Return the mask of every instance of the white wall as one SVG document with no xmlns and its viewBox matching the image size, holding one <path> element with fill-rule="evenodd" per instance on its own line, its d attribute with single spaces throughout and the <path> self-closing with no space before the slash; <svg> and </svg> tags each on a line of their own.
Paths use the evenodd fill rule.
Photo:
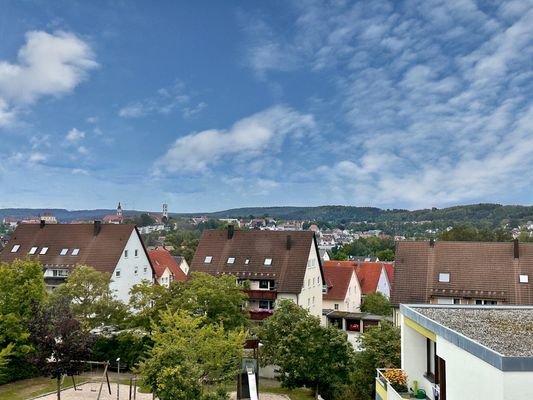
<svg viewBox="0 0 533 400">
<path fill-rule="evenodd" d="M 335 310 L 335 304 L 338 304 L 338 311 L 355 312 L 359 312 L 361 304 L 361 288 L 358 280 L 354 271 L 350 280 L 347 291 L 343 300 L 327 300 L 323 299 L 323 308 Z"/>
<path fill-rule="evenodd" d="M 390 283 L 389 283 L 385 268 L 382 266 L 379 280 L 377 285 L 376 292 L 378 292 L 382 293 L 385 297 L 390 298 Z"/>
<path fill-rule="evenodd" d="M 157 281 L 160 285 L 168 288 L 170 286 L 171 280 L 170 281 L 171 274 L 169 269 L 167 268 L 166 267 L 163 273 L 157 280 Z"/>
<path fill-rule="evenodd" d="M 419 389 L 424 389 L 429 397 L 433 400 L 432 393 L 432 383 L 424 377 L 427 365 L 426 358 L 426 337 L 405 324 L 403 315 L 401 315 L 401 365 L 408 376 L 408 383 L 411 388 L 414 380 L 418 381 L 418 385 Z M 446 398 L 449 400 L 452 398 Z"/>
<path fill-rule="evenodd" d="M 190 267 L 185 259 L 186 258 L 182 258 L 182 260 L 179 266 L 181 270 L 186 274 L 184 275 L 188 275 Z"/>
<path fill-rule="evenodd" d="M 109 287 L 114 291 L 116 298 L 126 303 L 129 301 L 129 291 L 135 284 L 139 284 L 144 280 L 152 281 L 153 279 L 151 267 L 137 232 L 133 229 L 132 233 L 125 246 L 121 256 L 113 273 L 112 280 Z M 128 257 L 125 256 L 125 250 L 128 250 Z M 120 276 L 116 276 L 118 271 L 120 271 Z M 135 256 L 135 250 L 137 250 L 137 256 Z"/>
<path fill-rule="evenodd" d="M 308 310 L 311 315 L 321 318 L 323 305 L 322 295 L 323 296 L 322 290 L 323 284 L 319 264 L 319 256 L 317 252 L 313 241 L 311 241 L 311 245 L 302 290 L 299 297 L 299 305 Z"/>
</svg>

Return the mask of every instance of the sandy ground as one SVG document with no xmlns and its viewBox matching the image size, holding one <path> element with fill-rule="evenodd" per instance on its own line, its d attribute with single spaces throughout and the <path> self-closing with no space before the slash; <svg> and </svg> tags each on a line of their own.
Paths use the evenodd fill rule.
<svg viewBox="0 0 533 400">
<path fill-rule="evenodd" d="M 259 398 L 259 400 L 291 400 L 285 395 L 273 394 L 267 393 L 260 393 Z M 231 394 L 230 392 L 230 398 L 233 400 L 237 399 L 236 398 L 236 392 L 232 392 Z"/>
<path fill-rule="evenodd" d="M 80 390 L 76 391 L 72 388 L 61 391 L 61 400 L 97 400 L 100 383 L 88 383 L 77 386 Z M 106 384 L 104 383 L 100 400 L 117 400 L 117 384 L 111 384 L 111 390 L 112 394 L 110 395 Z M 129 385 L 120 385 L 119 395 L 120 394 L 119 400 L 129 400 Z M 138 400 L 152 400 L 152 394 L 141 393 L 137 392 L 135 399 Z M 42 397 L 38 397 L 38 400 L 56 400 L 58 394 L 54 393 Z M 134 398 L 132 392 L 132 399 Z"/>
</svg>

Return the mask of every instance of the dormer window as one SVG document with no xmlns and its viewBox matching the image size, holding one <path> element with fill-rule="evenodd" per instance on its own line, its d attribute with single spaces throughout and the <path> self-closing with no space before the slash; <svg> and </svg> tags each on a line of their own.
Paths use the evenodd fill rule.
<svg viewBox="0 0 533 400">
<path fill-rule="evenodd" d="M 43 247 L 39 253 L 41 255 L 45 255 L 47 253 L 48 249 L 48 247 Z"/>
<path fill-rule="evenodd" d="M 229 257 L 227 260 L 227 264 L 234 264 L 235 262 L 235 257 Z"/>
<path fill-rule="evenodd" d="M 28 254 L 32 255 L 36 254 L 38 248 L 39 247 L 35 246 L 31 248 Z"/>
<path fill-rule="evenodd" d="M 519 283 L 528 283 L 528 275 L 520 275 L 519 278 Z"/>
<path fill-rule="evenodd" d="M 15 244 L 11 250 L 11 253 L 15 253 L 19 250 L 20 246 L 20 245 L 17 244 L 16 246 Z"/>
<path fill-rule="evenodd" d="M 76 256 L 78 255 L 80 250 L 79 248 L 74 248 L 76 249 L 73 249 L 71 254 L 72 256 Z"/>
<path fill-rule="evenodd" d="M 439 273 L 439 282 L 448 283 L 450 282 L 450 273 L 446 272 L 447 273 Z"/>
<path fill-rule="evenodd" d="M 264 263 L 265 266 L 271 266 L 272 264 L 272 258 L 265 258 Z"/>
<path fill-rule="evenodd" d="M 212 258 L 214 257 L 211 256 L 206 256 L 204 260 L 205 265 L 206 264 L 210 264 L 212 262 Z"/>
<path fill-rule="evenodd" d="M 63 256 L 67 255 L 68 251 L 68 248 L 63 248 L 60 253 L 61 256 Z"/>
</svg>

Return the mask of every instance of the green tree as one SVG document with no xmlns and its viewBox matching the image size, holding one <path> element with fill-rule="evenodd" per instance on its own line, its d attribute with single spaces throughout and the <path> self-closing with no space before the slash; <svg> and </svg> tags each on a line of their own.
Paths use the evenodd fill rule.
<svg viewBox="0 0 533 400">
<path fill-rule="evenodd" d="M 168 305 L 172 310 L 184 310 L 195 316 L 205 316 L 205 321 L 207 324 L 218 323 L 223 324 L 225 329 L 240 329 L 248 324 L 248 314 L 242 310 L 247 297 L 241 286 L 237 285 L 236 280 L 234 276 L 226 275 L 215 277 L 209 274 L 196 272 L 191 274 L 191 278 L 184 282 L 176 282 L 172 284 L 166 293 L 161 299 L 159 307 Z"/>
<path fill-rule="evenodd" d="M 333 396 L 334 390 L 348 379 L 353 368 L 354 356 L 353 349 L 343 332 L 334 327 L 321 327 L 319 319 L 309 315 L 307 311 L 295 304 L 289 300 L 282 300 L 279 305 L 275 314 L 266 320 L 258 332 L 258 336 L 263 344 L 262 352 L 263 362 L 278 365 L 280 369 L 280 379 L 284 387 L 293 388 L 307 385 L 314 388 L 315 398 L 321 393 L 329 398 Z"/>
<path fill-rule="evenodd" d="M 368 295 L 364 298 L 361 307 L 361 311 L 364 312 L 372 313 L 372 314 L 388 316 L 392 314 L 391 306 L 389 301 L 381 292 L 376 292 Z"/>
<path fill-rule="evenodd" d="M 174 249 L 171 253 L 175 256 L 183 256 L 187 261 L 190 265 L 191 262 L 199 242 L 200 231 L 193 232 L 187 231 L 180 231 L 178 232 L 172 233 L 166 236 L 165 240 L 165 244 L 174 246 Z"/>
<path fill-rule="evenodd" d="M 394 261 L 395 257 L 395 253 L 392 249 L 386 248 L 388 249 L 381 250 L 376 252 L 376 256 L 377 256 L 379 260 L 384 261 Z"/>
<path fill-rule="evenodd" d="M 153 326 L 153 335 L 154 345 L 145 361 L 141 362 L 138 371 L 142 376 L 145 382 L 159 399 L 168 400 L 213 399 L 213 393 L 225 383 L 233 381 L 239 372 L 245 337 L 244 331 L 225 331 L 222 325 L 206 323 L 205 317 L 194 317 L 184 311 L 174 311 L 167 310 L 161 312 L 159 323 Z"/>
<path fill-rule="evenodd" d="M 141 328 L 150 334 L 151 328 L 151 321 L 157 319 L 159 311 L 164 304 L 162 300 L 164 297 L 166 303 L 167 299 L 165 296 L 167 290 L 164 286 L 156 285 L 148 281 L 144 281 L 140 284 L 134 285 L 130 291 L 130 298 L 129 305 L 130 309 L 134 311 L 130 317 L 130 324 L 132 327 Z"/>
<path fill-rule="evenodd" d="M 378 368 L 399 368 L 401 361 L 400 353 L 401 351 L 400 330 L 391 323 L 383 320 L 381 327 L 377 327 L 369 330 L 361 335 L 361 351 L 356 354 L 355 359 L 355 367 L 350 385 L 345 390 L 351 397 L 344 396 L 346 398 L 354 398 L 362 400 L 371 400 L 374 389 L 376 370 Z"/>
<path fill-rule="evenodd" d="M 75 317 L 80 321 L 84 328 L 88 330 L 103 326 L 112 325 L 117 326 L 123 323 L 128 313 L 126 305 L 114 297 L 112 291 L 109 286 L 111 274 L 97 271 L 93 268 L 88 266 L 77 266 L 69 275 L 66 282 L 55 289 L 51 296 L 51 301 L 60 303 L 65 302 L 69 304 Z"/>
<path fill-rule="evenodd" d="M 29 339 L 29 332 L 24 322 L 32 316 L 32 303 L 43 303 L 46 298 L 45 286 L 42 266 L 38 261 L 27 259 L 25 260 L 16 260 L 11 264 L 4 263 L 0 265 L 0 349 L 8 349 L 3 352 L 4 365 L 4 378 L 0 377 L 0 383 L 28 377 L 34 373 L 34 369 L 26 363 L 28 355 L 32 350 L 32 345 Z"/>
</svg>

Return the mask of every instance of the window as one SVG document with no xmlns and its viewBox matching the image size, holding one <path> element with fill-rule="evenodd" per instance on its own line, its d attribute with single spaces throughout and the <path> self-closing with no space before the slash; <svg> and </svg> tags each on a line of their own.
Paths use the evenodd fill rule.
<svg viewBox="0 0 533 400">
<path fill-rule="evenodd" d="M 138 274 L 138 268 L 136 265 L 134 268 L 134 275 L 137 276 Z"/>
<path fill-rule="evenodd" d="M 245 265 L 248 265 L 249 263 L 249 259 L 246 259 L 245 261 Z"/>
<path fill-rule="evenodd" d="M 522 283 L 528 283 L 528 275 L 520 275 L 519 278 L 519 282 Z"/>
<path fill-rule="evenodd" d="M 334 308 L 335 310 L 339 310 L 339 304 L 334 304 Z"/>
<path fill-rule="evenodd" d="M 204 260 L 204 263 L 207 264 L 211 263 L 212 259 L 212 256 L 206 256 Z"/>
<path fill-rule="evenodd" d="M 272 258 L 265 258 L 264 263 L 265 266 L 271 266 L 272 262 Z"/>
<path fill-rule="evenodd" d="M 313 296 L 312 299 L 312 304 L 315 305 L 315 296 Z"/>
<path fill-rule="evenodd" d="M 315 285 L 315 277 L 312 278 L 313 288 Z"/>
<path fill-rule="evenodd" d="M 128 250 L 125 250 L 124 253 L 124 257 L 127 258 L 128 256 Z"/>
<path fill-rule="evenodd" d="M 480 299 L 476 299 L 476 305 L 496 305 L 498 301 L 494 300 Z"/>
<path fill-rule="evenodd" d="M 439 282 L 449 283 L 450 281 L 450 273 L 446 272 L 447 273 L 439 273 Z"/>
<path fill-rule="evenodd" d="M 32 247 L 29 252 L 28 254 L 32 255 L 36 254 L 36 252 L 38 248 L 39 247 Z"/>
<path fill-rule="evenodd" d="M 45 255 L 47 253 L 48 249 L 48 247 L 43 247 L 39 253 L 41 255 Z"/>
<path fill-rule="evenodd" d="M 15 253 L 19 250 L 20 246 L 20 245 L 17 244 L 16 246 L 15 244 L 11 250 L 11 253 Z"/>
<path fill-rule="evenodd" d="M 67 255 L 68 251 L 68 248 L 63 248 L 60 253 L 61 256 L 63 256 Z"/>
<path fill-rule="evenodd" d="M 120 277 L 121 271 L 120 270 L 116 270 L 115 276 L 118 277 Z"/>
<path fill-rule="evenodd" d="M 436 361 L 436 343 L 426 337 L 426 372 L 424 375 L 430 382 L 435 383 L 435 379 L 437 375 L 437 368 L 438 364 Z"/>
<path fill-rule="evenodd" d="M 135 249 L 134 252 L 134 256 L 137 257 L 138 257 L 138 249 Z"/>
<path fill-rule="evenodd" d="M 260 300 L 259 303 L 259 308 L 263 309 L 267 309 L 269 310 L 273 309 L 273 305 L 272 301 L 268 300 Z"/>
<path fill-rule="evenodd" d="M 311 287 L 311 280 L 309 277 L 308 282 L 308 287 Z"/>
<path fill-rule="evenodd" d="M 262 289 L 269 289 L 269 281 L 267 280 L 260 280 L 259 283 L 259 288 Z"/>
<path fill-rule="evenodd" d="M 78 248 L 74 248 L 72 251 L 71 255 L 73 256 L 77 256 L 79 253 L 80 249 Z"/>
<path fill-rule="evenodd" d="M 234 264 L 235 262 L 235 257 L 228 257 L 227 262 L 227 264 Z"/>
<path fill-rule="evenodd" d="M 143 269 L 143 273 L 146 273 L 147 272 L 147 268 L 146 265 Z"/>
<path fill-rule="evenodd" d="M 308 298 L 308 308 L 310 305 L 310 298 Z"/>
</svg>

